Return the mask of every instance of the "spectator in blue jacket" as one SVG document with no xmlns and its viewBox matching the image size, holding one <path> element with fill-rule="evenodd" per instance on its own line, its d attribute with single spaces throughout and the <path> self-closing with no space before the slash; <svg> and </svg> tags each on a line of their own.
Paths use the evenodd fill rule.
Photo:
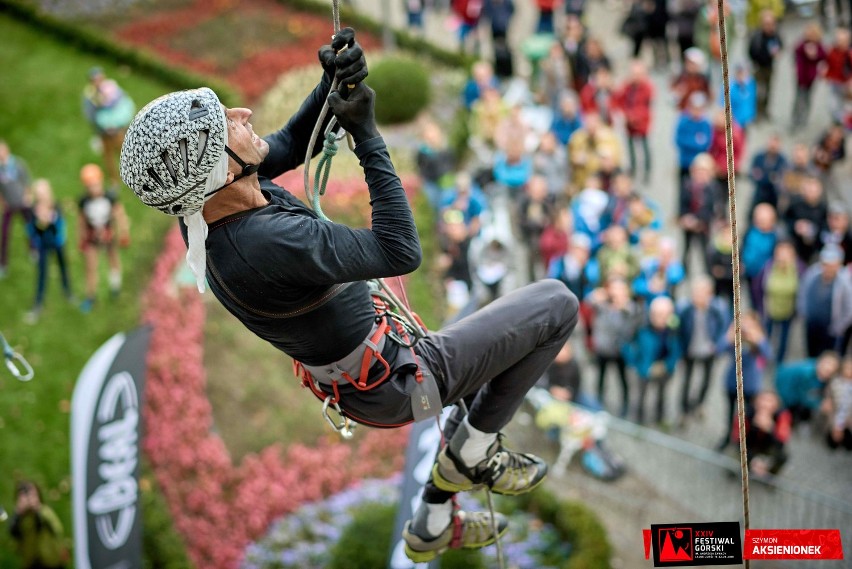
<svg viewBox="0 0 852 569">
<path fill-rule="evenodd" d="M 734 75 L 730 85 L 731 108 L 734 121 L 745 131 L 754 122 L 757 112 L 757 85 L 747 66 L 741 62 L 734 65 Z M 724 108 L 724 92 L 723 85 L 720 85 L 719 98 L 719 106 Z"/>
<path fill-rule="evenodd" d="M 763 376 L 767 361 L 773 356 L 771 346 L 762 326 L 759 315 L 755 312 L 749 312 L 743 315 L 741 328 L 742 338 L 742 368 L 744 400 L 747 412 L 752 411 L 754 397 L 762 390 Z M 722 450 L 730 443 L 732 434 L 737 402 L 736 369 L 734 345 L 734 324 L 732 323 L 727 332 L 720 342 L 718 352 L 728 353 L 731 357 L 731 362 L 725 376 L 725 388 L 728 402 L 727 431 L 718 448 Z"/>
<path fill-rule="evenodd" d="M 440 202 L 440 210 L 444 210 L 449 208 L 456 209 L 462 212 L 464 217 L 464 222 L 467 227 L 471 237 L 477 236 L 481 228 L 481 216 L 488 206 L 487 198 L 468 172 L 458 172 L 455 177 L 453 187 L 443 192 Z"/>
<path fill-rule="evenodd" d="M 673 298 L 675 289 L 683 280 L 685 276 L 684 266 L 677 258 L 676 244 L 672 238 L 661 238 L 656 256 L 649 257 L 640 261 L 640 272 L 633 284 L 634 293 L 648 304 L 659 296 L 668 296 Z"/>
<path fill-rule="evenodd" d="M 570 239 L 570 247 L 567 253 L 563 256 L 555 258 L 549 265 L 547 277 L 557 279 L 563 282 L 577 297 L 582 302 L 590 292 L 598 286 L 599 280 L 599 272 L 597 262 L 591 254 L 592 248 L 592 241 L 586 234 L 576 233 Z"/>
<path fill-rule="evenodd" d="M 797 311 L 804 319 L 806 333 L 808 357 L 816 357 L 825 351 L 843 349 L 844 332 L 852 325 L 852 277 L 849 270 L 842 266 L 843 252 L 839 246 L 831 244 L 824 247 L 819 256 L 819 263 L 812 266 L 805 272 L 798 290 Z"/>
<path fill-rule="evenodd" d="M 533 172 L 533 162 L 531 156 L 525 153 L 522 141 L 512 140 L 505 152 L 500 151 L 496 152 L 493 170 L 493 177 L 496 182 L 508 188 L 510 196 L 514 198 L 518 196 L 522 187 L 527 183 Z"/>
<path fill-rule="evenodd" d="M 675 141 L 679 156 L 680 176 L 681 180 L 688 176 L 690 167 L 695 157 L 702 153 L 707 152 L 710 146 L 713 127 L 705 110 L 707 99 L 703 93 L 694 93 L 689 98 L 687 107 L 678 120 L 675 135 Z"/>
<path fill-rule="evenodd" d="M 775 382 L 777 391 L 782 401 L 783 406 L 792 412 L 795 420 L 808 420 L 819 408 L 823 400 L 827 383 L 839 372 L 840 358 L 836 352 L 828 351 L 818 357 L 791 362 L 781 365 L 777 370 Z"/>
<path fill-rule="evenodd" d="M 580 114 L 576 95 L 572 92 L 565 92 L 560 99 L 559 112 L 554 115 L 550 129 L 556 136 L 559 141 L 562 145 L 567 145 L 572 135 L 583 126 Z"/>
<path fill-rule="evenodd" d="M 777 239 L 776 227 L 777 223 L 777 215 L 774 207 L 766 203 L 761 203 L 754 210 L 752 217 L 752 222 L 743 239 L 741 254 L 745 277 L 748 284 L 752 308 L 763 314 L 762 306 L 758 304 L 760 282 L 757 278 L 766 264 L 772 259 Z"/>
<path fill-rule="evenodd" d="M 782 145 L 781 138 L 776 132 L 769 137 L 765 150 L 755 155 L 751 166 L 750 177 L 754 185 L 751 209 L 755 208 L 757 204 L 768 203 L 779 210 L 779 198 L 783 189 L 783 183 L 784 177 L 789 167 L 789 163 L 782 151 Z"/>
<path fill-rule="evenodd" d="M 33 191 L 34 197 L 33 212 L 27 227 L 27 231 L 32 242 L 38 253 L 38 264 L 36 298 L 33 307 L 25 316 L 26 321 L 33 324 L 37 321 L 42 310 L 46 290 L 48 263 L 48 258 L 51 254 L 55 255 L 59 266 L 62 285 L 67 298 L 71 299 L 71 292 L 64 247 L 66 240 L 66 224 L 61 211 L 55 201 L 51 187 L 48 181 L 44 179 L 39 179 L 33 182 Z"/>
<path fill-rule="evenodd" d="M 639 378 L 639 391 L 637 415 L 637 422 L 642 425 L 645 421 L 645 399 L 649 384 L 657 385 L 656 422 L 664 427 L 666 388 L 673 374 L 681 352 L 673 301 L 667 297 L 662 296 L 653 300 L 650 306 L 648 320 L 637 332 L 635 340 L 627 347 L 626 359 Z"/>
<path fill-rule="evenodd" d="M 494 74 L 493 66 L 488 61 L 477 61 L 472 68 L 472 76 L 467 82 L 464 88 L 463 95 L 464 104 L 467 109 L 471 109 L 473 105 L 481 96 L 484 89 L 490 88 L 499 89 L 499 83 Z"/>
<path fill-rule="evenodd" d="M 684 380 L 681 401 L 681 410 L 684 418 L 700 409 L 704 402 L 708 391 L 717 354 L 717 346 L 723 338 L 728 325 L 729 317 L 727 303 L 714 295 L 715 283 L 709 276 L 700 276 L 693 280 L 690 300 L 681 304 L 678 311 L 681 352 L 685 361 Z M 696 398 L 691 395 L 692 372 L 699 366 L 703 367 L 703 379 Z"/>
</svg>

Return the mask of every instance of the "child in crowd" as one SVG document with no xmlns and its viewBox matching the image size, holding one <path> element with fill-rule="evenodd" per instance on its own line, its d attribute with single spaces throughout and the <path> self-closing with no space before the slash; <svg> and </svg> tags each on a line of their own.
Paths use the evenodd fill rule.
<svg viewBox="0 0 852 569">
<path fill-rule="evenodd" d="M 119 294 L 122 284 L 121 262 L 118 248 L 129 246 L 129 222 L 122 205 L 114 192 L 105 190 L 102 170 L 96 164 L 87 164 L 81 169 L 80 178 L 85 190 L 79 202 L 79 225 L 80 247 L 85 259 L 86 271 L 86 296 L 81 305 L 81 311 L 90 312 L 96 300 L 98 281 L 98 266 L 101 251 L 106 251 L 109 265 L 108 281 L 110 294 L 113 298 Z"/>
<path fill-rule="evenodd" d="M 627 379 L 624 347 L 631 342 L 639 323 L 640 308 L 631 300 L 629 284 L 618 277 L 610 280 L 605 288 L 596 288 L 590 296 L 590 302 L 593 312 L 592 345 L 599 369 L 598 386 L 598 398 L 601 404 L 605 406 L 605 387 L 606 371 L 610 364 L 614 364 L 618 372 L 622 390 L 622 396 L 619 414 L 622 418 L 626 416 L 629 408 L 629 385 Z"/>
<path fill-rule="evenodd" d="M 656 415 L 656 422 L 664 426 L 666 390 L 680 356 L 680 345 L 673 301 L 669 297 L 660 296 L 650 303 L 648 322 L 638 330 L 635 340 L 628 348 L 628 362 L 630 367 L 635 370 L 639 380 L 639 389 L 637 419 L 638 424 L 645 424 L 645 397 L 650 384 L 655 384 L 657 388 Z"/>
<path fill-rule="evenodd" d="M 25 316 L 25 320 L 29 323 L 36 323 L 42 311 L 46 289 L 48 260 L 49 255 L 54 254 L 58 264 L 64 292 L 69 301 L 72 297 L 64 248 L 66 240 L 66 227 L 64 218 L 60 209 L 56 203 L 50 184 L 46 179 L 38 179 L 33 182 L 32 187 L 34 198 L 32 215 L 27 226 L 29 236 L 38 254 L 38 265 L 36 294 L 33 307 Z"/>
<path fill-rule="evenodd" d="M 841 365 L 839 375 L 830 381 L 828 388 L 828 396 L 823 400 L 822 409 L 828 420 L 828 431 L 826 435 L 826 440 L 829 447 L 835 449 L 842 447 L 848 450 L 852 450 L 852 355 L 844 359 Z"/>
</svg>

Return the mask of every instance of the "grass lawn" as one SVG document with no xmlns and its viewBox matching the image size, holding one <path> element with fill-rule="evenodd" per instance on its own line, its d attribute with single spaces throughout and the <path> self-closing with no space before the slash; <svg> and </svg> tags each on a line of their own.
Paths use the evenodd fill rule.
<svg viewBox="0 0 852 569">
<path fill-rule="evenodd" d="M 76 377 L 91 353 L 114 332 L 131 329 L 139 323 L 139 299 L 165 231 L 172 221 L 145 207 L 125 188 L 120 195 L 132 221 L 132 245 L 123 252 L 125 287 L 119 298 L 111 302 L 104 293 L 91 314 L 83 314 L 62 297 L 56 266 L 52 264 L 45 309 L 37 325 L 26 325 L 21 318 L 34 299 L 36 271 L 26 252 L 23 226 L 16 222 L 10 250 L 9 276 L 0 282 L 0 329 L 11 344 L 28 358 L 37 372 L 34 381 L 24 384 L 14 380 L 3 370 L 0 375 L 0 504 L 10 511 L 14 509 L 12 492 L 15 479 L 26 477 L 41 483 L 48 503 L 57 511 L 65 527 L 70 533 L 69 403 Z M 0 95 L 4 110 L 0 114 L 0 137 L 8 141 L 13 153 L 26 159 L 34 176 L 50 179 L 68 221 L 69 235 L 67 251 L 75 294 L 83 296 L 83 263 L 76 246 L 76 202 L 81 190 L 77 175 L 82 164 L 100 159 L 89 147 L 91 132 L 81 113 L 81 93 L 89 67 L 100 65 L 130 93 L 138 105 L 172 89 L 100 58 L 79 52 L 5 16 L 0 16 L 0 61 L 4 61 Z M 18 567 L 12 555 L 6 524 L 0 524 L 0 568 Z"/>
</svg>

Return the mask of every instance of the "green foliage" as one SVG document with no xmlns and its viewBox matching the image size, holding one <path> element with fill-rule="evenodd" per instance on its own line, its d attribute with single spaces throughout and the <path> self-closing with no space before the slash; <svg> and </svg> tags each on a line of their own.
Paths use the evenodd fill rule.
<svg viewBox="0 0 852 569">
<path fill-rule="evenodd" d="M 396 124 L 410 121 L 429 104 L 431 93 L 431 88 L 427 69 L 423 65 L 411 58 L 399 57 L 389 57 L 382 60 L 371 68 L 370 73 L 369 83 L 376 93 L 376 119 L 379 124 Z"/>
<path fill-rule="evenodd" d="M 128 47 L 112 41 L 99 29 L 92 29 L 59 19 L 51 15 L 40 12 L 38 8 L 20 0 L 0 0 L 0 14 L 5 14 L 22 22 L 26 22 L 63 43 L 112 61 L 116 64 L 132 67 L 136 71 L 165 84 L 173 89 L 186 89 L 207 86 L 214 90 L 226 106 L 238 106 L 240 98 L 236 91 L 215 79 L 192 73 L 167 65 L 150 53 L 137 47 Z"/>
<path fill-rule="evenodd" d="M 344 530 L 342 536 L 332 550 L 332 560 L 328 569 L 372 569 L 388 566 L 392 533 L 397 511 L 397 505 L 379 505 L 371 504 L 362 507 L 354 513 L 353 520 Z M 477 550 L 450 550 L 441 556 L 441 569 L 485 569 L 482 557 Z"/>
<path fill-rule="evenodd" d="M 143 475 L 140 496 L 143 518 L 144 529 L 143 534 L 143 569 L 192 569 L 193 566 L 187 555 L 185 546 L 181 538 L 173 526 L 173 521 L 167 505 L 158 487 L 150 470 L 146 469 Z"/>
<path fill-rule="evenodd" d="M 544 488 L 540 488 L 533 492 L 510 500 L 500 499 L 498 510 L 508 513 L 520 509 L 535 515 L 544 522 L 553 524 L 561 536 L 572 545 L 571 554 L 564 562 L 560 569 L 609 569 L 612 549 L 605 529 L 593 511 L 582 503 L 573 501 L 561 500 Z"/>
<path fill-rule="evenodd" d="M 471 112 L 463 106 L 460 106 L 455 115 L 450 129 L 449 138 L 449 146 L 452 150 L 457 164 L 464 164 L 466 160 L 469 150 L 469 139 L 471 135 L 470 128 Z"/>
<path fill-rule="evenodd" d="M 125 282 L 122 294 L 112 301 L 103 293 L 91 314 L 84 314 L 63 298 L 55 265 L 51 262 L 45 310 L 37 326 L 24 325 L 22 316 L 34 300 L 36 271 L 26 252 L 24 227 L 17 219 L 13 225 L 8 277 L 0 282 L 0 329 L 12 345 L 29 359 L 37 374 L 30 383 L 19 383 L 0 371 L 0 479 L 0 502 L 11 511 L 14 480 L 30 477 L 43 487 L 46 502 L 58 513 L 67 533 L 71 534 L 69 432 L 68 407 L 76 377 L 93 351 L 118 330 L 129 330 L 139 324 L 140 298 L 161 245 L 164 232 L 174 221 L 143 205 L 124 189 L 119 196 L 131 220 L 132 246 L 122 252 Z M 155 80 L 134 69 L 117 65 L 111 57 L 100 57 L 71 48 L 57 36 L 32 26 L 33 19 L 22 21 L 9 18 L 9 3 L 4 0 L 0 12 L 0 56 L 5 80 L 0 81 L 0 101 L 4 101 L 0 119 L 0 136 L 9 142 L 12 152 L 27 160 L 33 176 L 48 178 L 66 217 L 69 235 L 66 248 L 73 289 L 79 296 L 83 289 L 83 258 L 77 250 L 76 200 L 82 192 L 78 175 L 82 164 L 101 161 L 88 145 L 91 132 L 80 110 L 82 91 L 88 68 L 99 64 L 140 104 L 173 89 L 174 85 Z M 18 567 L 5 525 L 0 524 L 0 567 L 13 569 Z M 175 542 L 146 527 L 149 536 L 147 554 L 152 554 L 152 566 L 162 567 L 167 554 L 153 552 L 151 547 Z M 151 506 L 145 495 L 145 526 L 152 516 L 168 519 L 165 507 Z M 106 261 L 101 261 L 101 283 L 106 281 Z M 168 526 L 163 520 L 156 528 Z"/>
</svg>

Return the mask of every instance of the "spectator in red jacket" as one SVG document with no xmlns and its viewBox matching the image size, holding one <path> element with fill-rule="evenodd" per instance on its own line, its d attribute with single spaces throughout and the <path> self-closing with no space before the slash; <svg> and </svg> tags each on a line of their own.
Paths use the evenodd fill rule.
<svg viewBox="0 0 852 569">
<path fill-rule="evenodd" d="M 721 187 L 726 188 L 728 175 L 726 145 L 725 134 L 726 136 L 725 117 L 725 111 L 721 109 L 716 112 L 714 119 L 710 145 L 708 152 L 713 159 L 716 167 L 715 173 L 717 180 Z M 736 122 L 732 122 L 733 147 L 734 155 L 734 173 L 738 172 L 740 167 L 745 146 L 745 136 L 742 128 Z"/>
<path fill-rule="evenodd" d="M 677 105 L 679 110 L 685 110 L 693 93 L 699 92 L 704 94 L 706 98 L 710 98 L 710 85 L 707 73 L 707 57 L 700 48 L 693 47 L 684 51 L 684 68 L 680 75 L 676 77 L 671 86 L 673 93 L 677 98 Z"/>
<path fill-rule="evenodd" d="M 826 59 L 825 77 L 829 83 L 833 99 L 831 111 L 836 120 L 841 118 L 843 112 L 845 96 L 845 89 L 847 84 L 852 77 L 852 33 L 849 29 L 838 27 L 835 32 L 835 42 L 827 52 Z"/>
<path fill-rule="evenodd" d="M 616 102 L 614 83 L 610 69 L 605 66 L 600 66 L 593 73 L 590 81 L 580 90 L 580 102 L 581 110 L 584 115 L 591 113 L 599 114 L 604 123 L 611 127 L 613 123 L 613 118 Z"/>
<path fill-rule="evenodd" d="M 793 111 L 792 122 L 793 128 L 801 127 L 807 123 L 811 105 L 811 93 L 820 69 L 824 67 L 827 54 L 822 44 L 822 31 L 818 23 L 812 21 L 805 29 L 802 38 L 795 48 L 795 59 L 797 82 L 797 88 Z"/>
<path fill-rule="evenodd" d="M 458 31 L 460 43 L 462 51 L 466 51 L 466 46 L 469 36 L 473 38 L 472 42 L 473 53 L 479 53 L 478 25 L 484 8 L 484 0 L 452 0 L 452 10 L 461 22 Z"/>
<path fill-rule="evenodd" d="M 617 93 L 617 104 L 624 116 L 628 137 L 628 147 L 630 162 L 630 172 L 635 177 L 638 173 L 635 144 L 641 145 L 644 161 L 644 169 L 643 180 L 647 184 L 649 180 L 651 168 L 651 157 L 648 137 L 651 121 L 651 108 L 654 96 L 654 88 L 652 83 L 649 79 L 646 65 L 640 60 L 636 59 L 631 64 L 629 77 Z"/>
</svg>

